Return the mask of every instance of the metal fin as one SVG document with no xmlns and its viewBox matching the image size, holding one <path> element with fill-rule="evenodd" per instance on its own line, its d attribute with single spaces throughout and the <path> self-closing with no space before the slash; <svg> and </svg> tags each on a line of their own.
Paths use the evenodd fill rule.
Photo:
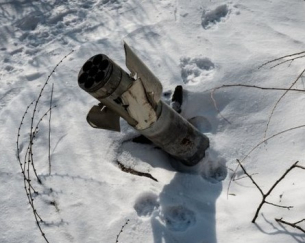
<svg viewBox="0 0 305 243">
<path fill-rule="evenodd" d="M 149 96 L 150 100 L 150 101 L 155 108 L 157 104 L 158 104 L 161 98 L 162 92 L 162 85 L 158 79 L 148 68 L 131 49 L 127 44 L 128 43 L 124 42 L 124 46 L 126 58 L 126 64 L 127 68 L 132 72 L 130 73 L 136 73 L 137 75 L 141 80 L 143 84 L 147 94 Z"/>
<path fill-rule="evenodd" d="M 104 129 L 114 131 L 120 132 L 120 121 L 119 123 L 120 116 L 112 110 L 101 104 L 98 105 L 94 106 L 93 106 L 89 112 L 86 119 L 87 119 L 88 124 L 94 128 Z"/>
</svg>

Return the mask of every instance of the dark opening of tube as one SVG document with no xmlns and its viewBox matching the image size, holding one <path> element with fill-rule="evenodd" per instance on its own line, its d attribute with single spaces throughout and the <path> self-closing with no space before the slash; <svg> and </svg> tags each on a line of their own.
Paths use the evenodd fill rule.
<svg viewBox="0 0 305 243">
<path fill-rule="evenodd" d="M 98 68 L 95 66 L 93 66 L 89 71 L 89 75 L 92 76 L 93 76 L 98 72 Z"/>
<path fill-rule="evenodd" d="M 82 73 L 79 78 L 78 81 L 80 83 L 85 83 L 88 77 L 89 76 L 85 73 Z"/>
<path fill-rule="evenodd" d="M 91 61 L 87 61 L 84 65 L 83 67 L 83 71 L 85 72 L 89 71 L 92 66 L 92 62 Z"/>
<path fill-rule="evenodd" d="M 100 54 L 98 55 L 96 55 L 93 60 L 93 62 L 96 66 L 97 65 L 103 60 L 103 56 Z"/>
<path fill-rule="evenodd" d="M 105 59 L 106 60 L 104 60 L 100 63 L 99 68 L 103 71 L 108 67 L 109 63 L 109 61 Z"/>
<path fill-rule="evenodd" d="M 87 89 L 91 88 L 94 83 L 94 79 L 92 78 L 88 78 L 90 79 L 86 79 L 88 80 L 86 81 L 84 87 L 85 85 L 86 90 Z"/>
<path fill-rule="evenodd" d="M 97 83 L 103 80 L 105 75 L 104 74 L 103 72 L 98 72 L 96 76 L 95 77 L 95 82 L 97 82 Z"/>
</svg>

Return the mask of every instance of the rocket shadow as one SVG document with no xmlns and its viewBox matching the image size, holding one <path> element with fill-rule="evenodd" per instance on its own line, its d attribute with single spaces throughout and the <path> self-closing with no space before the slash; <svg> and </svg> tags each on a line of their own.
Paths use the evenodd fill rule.
<svg viewBox="0 0 305 243">
<path fill-rule="evenodd" d="M 222 184 L 219 182 L 214 184 L 204 179 L 199 175 L 180 173 L 177 173 L 168 185 L 165 185 L 162 191 L 159 195 L 159 210 L 154 212 L 151 218 L 151 222 L 154 240 L 154 243 L 183 243 L 187 242 L 198 243 L 217 243 L 216 230 L 216 202 L 222 190 Z"/>
<path fill-rule="evenodd" d="M 139 171 L 146 171 L 148 166 L 155 168 L 161 168 L 175 173 L 173 179 L 166 185 L 163 188 L 159 195 L 155 195 L 156 199 L 149 197 L 150 204 L 145 201 L 146 195 L 143 200 L 145 205 L 140 207 L 148 209 L 155 207 L 151 212 L 150 221 L 152 229 L 154 243 L 183 243 L 187 242 L 196 243 L 217 243 L 216 228 L 216 202 L 222 190 L 222 185 L 221 181 L 226 177 L 227 173 L 224 159 L 220 157 L 218 153 L 212 149 L 208 149 L 205 157 L 198 165 L 191 167 L 179 166 L 179 162 L 172 159 L 163 151 L 152 144 L 136 144 L 132 142 L 131 133 L 126 141 L 121 144 L 118 159 L 130 166 Z M 154 173 L 154 170 L 148 171 L 158 180 L 158 174 Z M 136 210 L 139 216 L 144 213 Z"/>
<path fill-rule="evenodd" d="M 121 162 L 126 166 L 134 167 L 136 170 L 140 166 L 139 170 L 149 170 L 150 167 L 155 168 L 161 168 L 170 171 L 175 171 L 171 164 L 169 160 L 170 156 L 165 152 L 158 147 L 153 144 L 141 144 L 132 142 L 132 139 L 138 135 L 136 135 L 132 138 L 128 139 L 122 142 L 119 147 L 117 153 L 117 159 Z M 164 161 L 168 161 L 168 163 L 164 163 Z"/>
</svg>

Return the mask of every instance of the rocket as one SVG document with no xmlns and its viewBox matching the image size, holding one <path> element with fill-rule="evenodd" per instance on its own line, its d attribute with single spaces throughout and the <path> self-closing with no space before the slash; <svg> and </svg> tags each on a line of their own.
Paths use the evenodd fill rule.
<svg viewBox="0 0 305 243">
<path fill-rule="evenodd" d="M 180 162 L 187 166 L 194 166 L 205 156 L 205 152 L 209 146 L 209 139 L 191 124 L 177 112 L 161 100 L 162 90 L 162 85 L 158 79 L 149 69 L 126 43 L 124 43 L 125 54 L 126 58 L 126 67 L 130 70 L 130 75 L 120 67 L 106 55 L 102 54 L 95 55 L 85 62 L 80 71 L 78 77 L 78 83 L 81 88 L 99 101 L 100 103 L 92 107 L 87 116 L 87 121 L 92 127 L 97 128 L 110 130 L 120 132 L 120 118 L 122 118 L 137 131 L 174 158 Z"/>
</svg>

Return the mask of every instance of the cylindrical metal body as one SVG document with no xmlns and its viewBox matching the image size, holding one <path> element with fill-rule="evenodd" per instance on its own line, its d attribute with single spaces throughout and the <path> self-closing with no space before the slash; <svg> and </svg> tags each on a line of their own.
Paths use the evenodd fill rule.
<svg viewBox="0 0 305 243">
<path fill-rule="evenodd" d="M 201 133 L 185 119 L 161 100 L 155 104 L 151 104 L 149 96 L 146 92 L 141 78 L 136 80 L 130 77 L 128 74 L 105 55 L 99 54 L 89 59 L 83 66 L 79 74 L 78 81 L 80 87 L 127 121 L 133 127 L 166 152 L 187 166 L 191 166 L 196 164 L 204 157 L 205 151 L 209 146 L 209 140 L 205 135 Z"/>
<path fill-rule="evenodd" d="M 174 157 L 182 162 L 186 165 L 191 166 L 196 164 L 205 156 L 205 152 L 209 145 L 209 139 L 205 135 L 201 133 L 185 119 L 181 116 L 175 111 L 162 101 L 160 101 L 161 109 L 160 115 L 155 123 L 151 126 L 145 130 L 141 130 L 140 132 L 158 146 Z"/>
<path fill-rule="evenodd" d="M 107 98 L 111 96 L 112 99 L 116 99 L 129 88 L 134 80 L 129 77 L 129 75 L 104 54 L 100 54 L 90 58 L 83 66 L 79 73 L 78 82 L 80 87 L 92 95 L 99 100 Z"/>
</svg>

